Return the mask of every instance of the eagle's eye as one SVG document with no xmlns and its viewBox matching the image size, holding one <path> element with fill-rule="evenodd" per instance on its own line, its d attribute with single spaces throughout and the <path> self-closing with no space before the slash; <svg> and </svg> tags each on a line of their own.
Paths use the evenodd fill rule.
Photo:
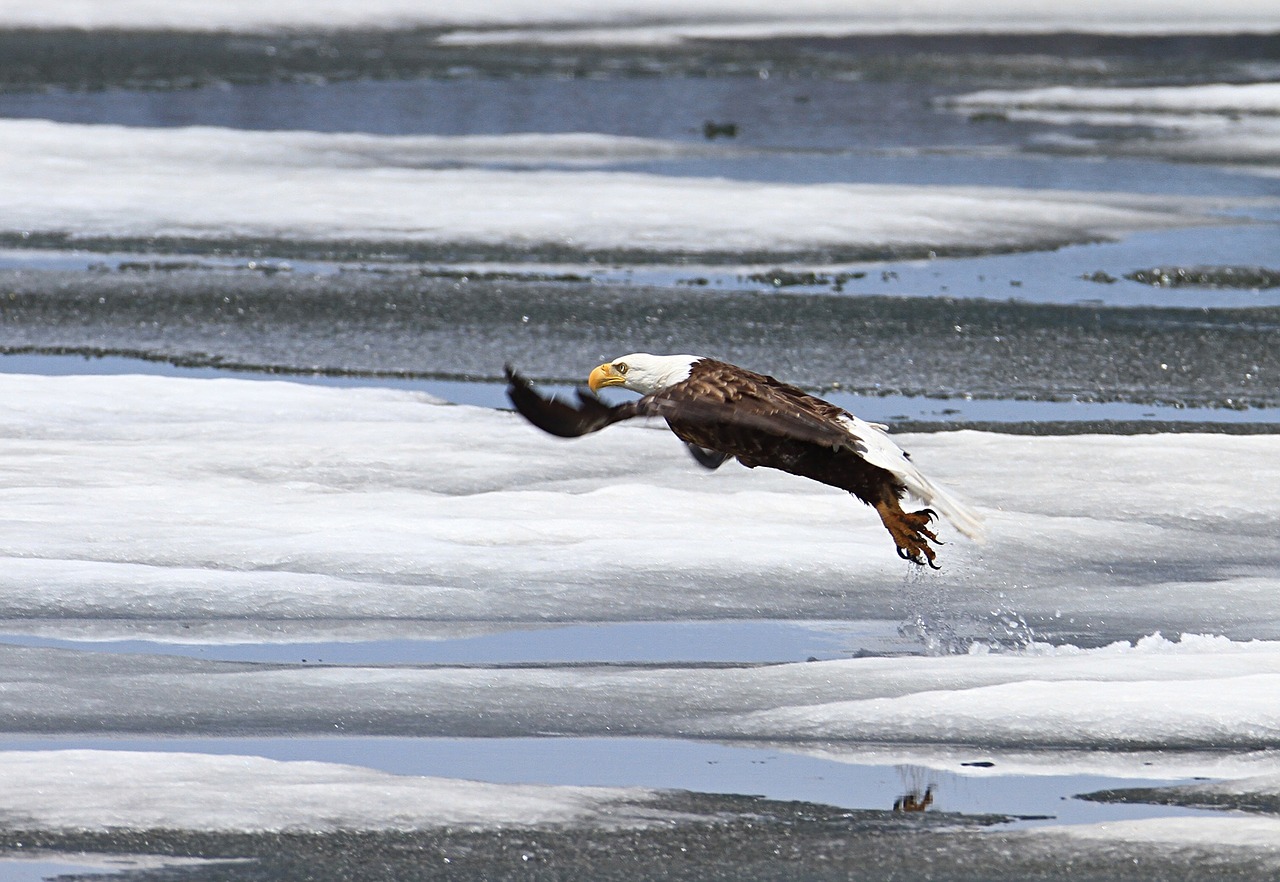
<svg viewBox="0 0 1280 882">
<path fill-rule="evenodd" d="M 625 375 L 628 371 L 629 367 L 625 362 L 619 362 L 614 365 L 615 370 L 621 375 Z"/>
</svg>

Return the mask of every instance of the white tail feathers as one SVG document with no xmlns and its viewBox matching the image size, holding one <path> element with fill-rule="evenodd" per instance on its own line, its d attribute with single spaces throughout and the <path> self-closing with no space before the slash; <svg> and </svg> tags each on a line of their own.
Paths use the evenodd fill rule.
<svg viewBox="0 0 1280 882">
<path fill-rule="evenodd" d="M 853 415 L 847 415 L 840 420 L 858 439 L 852 447 L 868 462 L 892 472 L 903 484 L 912 495 L 944 517 L 965 536 L 979 543 L 985 539 L 985 530 L 981 516 L 969 506 L 925 477 L 891 438 L 880 424 L 869 423 Z"/>
<path fill-rule="evenodd" d="M 908 490 L 926 505 L 948 520 L 957 530 L 969 538 L 977 542 L 985 542 L 985 528 L 982 517 L 974 510 L 944 489 L 936 486 L 916 470 L 916 475 L 923 479 L 923 485 L 917 485 L 915 481 L 907 483 Z"/>
</svg>

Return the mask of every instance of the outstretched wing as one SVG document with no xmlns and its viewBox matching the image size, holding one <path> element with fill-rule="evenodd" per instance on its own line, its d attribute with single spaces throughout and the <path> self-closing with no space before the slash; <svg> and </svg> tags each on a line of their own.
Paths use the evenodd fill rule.
<svg viewBox="0 0 1280 882">
<path fill-rule="evenodd" d="M 514 407 L 535 426 L 553 435 L 568 438 L 577 437 L 600 430 L 614 423 L 640 415 L 635 406 L 639 402 L 629 402 L 616 406 L 610 406 L 594 395 L 577 389 L 578 407 L 554 397 L 544 397 L 534 389 L 527 379 L 507 365 L 505 371 L 508 382 L 507 394 Z"/>
<path fill-rule="evenodd" d="M 784 407 L 746 408 L 731 400 L 690 394 L 678 384 L 670 389 L 617 405 L 610 405 L 589 392 L 577 390 L 577 406 L 553 397 L 544 397 L 533 388 L 529 381 L 508 365 L 505 370 L 508 381 L 508 397 L 517 410 L 538 428 L 560 437 L 572 438 L 598 431 L 614 423 L 641 416 L 666 418 L 709 425 L 714 424 L 747 428 L 781 437 L 787 437 L 832 447 L 853 447 L 858 439 L 841 426 L 813 414 Z M 713 456 L 695 459 L 709 467 L 718 455 Z"/>
</svg>

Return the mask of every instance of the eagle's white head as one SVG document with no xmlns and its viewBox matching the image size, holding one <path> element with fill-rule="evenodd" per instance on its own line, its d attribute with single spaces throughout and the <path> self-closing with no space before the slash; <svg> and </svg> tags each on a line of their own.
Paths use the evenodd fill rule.
<svg viewBox="0 0 1280 882">
<path fill-rule="evenodd" d="M 606 386 L 618 386 L 647 396 L 689 378 L 692 366 L 702 357 L 690 355 L 675 355 L 659 356 L 646 353 L 632 353 L 598 366 L 589 375 L 588 383 L 593 393 Z"/>
</svg>

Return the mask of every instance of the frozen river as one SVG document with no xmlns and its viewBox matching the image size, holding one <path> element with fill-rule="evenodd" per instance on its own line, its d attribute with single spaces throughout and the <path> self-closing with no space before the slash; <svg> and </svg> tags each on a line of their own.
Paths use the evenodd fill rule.
<svg viewBox="0 0 1280 882">
<path fill-rule="evenodd" d="M 192 7 L 181 24 L 145 4 L 117 4 L 108 19 L 69 3 L 0 16 L 0 553 L 0 880 L 88 876 L 163 879 L 1129 879 L 1274 879 L 1280 863 L 1280 263 L 1279 20 L 1229 2 L 1210 16 L 1188 4 L 1162 32 L 1142 1 L 1086 5 L 1078 22 L 1017 3 L 947 15 L 901 3 L 852 17 L 829 3 L 693 5 L 684 14 L 626 2 L 530 11 L 504 3 L 425 14 L 385 3 Z M 940 573 L 908 570 L 871 512 L 839 491 L 734 466 L 703 473 L 660 425 L 627 425 L 574 443 L 548 438 L 505 409 L 501 366 L 510 361 L 551 391 L 568 391 L 600 360 L 637 350 L 712 354 L 792 381 L 895 429 L 917 466 L 973 503 L 987 521 L 985 545 L 944 533 Z"/>
</svg>

